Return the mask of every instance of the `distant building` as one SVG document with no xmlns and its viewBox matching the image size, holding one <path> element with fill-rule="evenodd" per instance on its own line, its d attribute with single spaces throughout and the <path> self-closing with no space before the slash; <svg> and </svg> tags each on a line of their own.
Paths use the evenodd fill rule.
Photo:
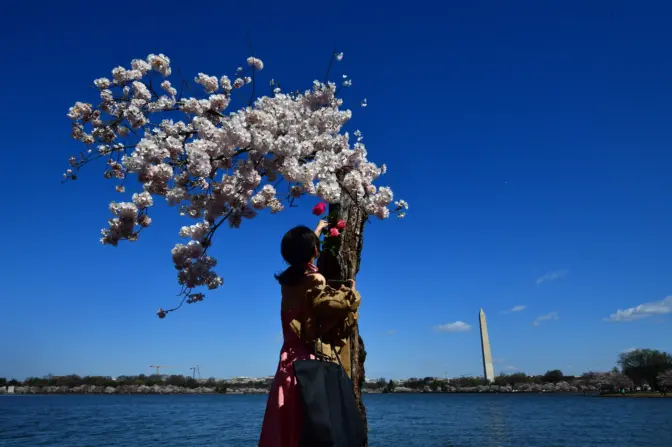
<svg viewBox="0 0 672 447">
<path fill-rule="evenodd" d="M 485 380 L 490 383 L 493 383 L 495 378 L 490 345 L 487 328 L 486 317 L 482 307 L 479 312 L 480 333 L 481 337 L 482 352 L 484 375 Z"/>
</svg>

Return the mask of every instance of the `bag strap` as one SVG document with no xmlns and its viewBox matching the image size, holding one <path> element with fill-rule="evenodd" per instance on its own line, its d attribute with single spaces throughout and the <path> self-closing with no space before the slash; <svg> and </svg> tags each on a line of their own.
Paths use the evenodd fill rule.
<svg viewBox="0 0 672 447">
<path fill-rule="evenodd" d="M 316 336 L 314 343 L 314 355 L 316 359 L 320 359 L 320 356 L 318 354 L 318 350 L 317 343 L 319 339 L 321 345 L 323 346 L 324 344 L 322 340 L 319 336 Z M 340 367 L 344 370 L 340 357 L 332 343 L 332 351 L 336 356 L 336 358 Z M 319 330 L 320 326 L 320 322 L 318 318 L 316 316 L 315 321 Z M 352 353 L 352 348 L 350 351 L 351 355 Z"/>
<path fill-rule="evenodd" d="M 322 347 L 323 347 L 324 344 L 320 336 L 316 336 L 314 343 L 314 354 L 317 360 L 321 357 L 318 354 L 318 339 Z M 338 363 L 341 368 L 344 369 L 339 355 L 335 347 L 332 343 L 331 348 L 332 346 L 332 351 L 335 355 Z M 316 319 L 317 326 L 319 329 L 320 325 L 320 324 L 318 319 Z"/>
</svg>

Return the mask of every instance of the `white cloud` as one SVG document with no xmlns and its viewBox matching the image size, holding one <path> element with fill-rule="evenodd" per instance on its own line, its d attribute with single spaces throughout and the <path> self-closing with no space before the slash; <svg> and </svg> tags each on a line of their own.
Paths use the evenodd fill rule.
<svg viewBox="0 0 672 447">
<path fill-rule="evenodd" d="M 666 296 L 663 300 L 640 304 L 640 305 L 623 310 L 620 309 L 605 319 L 606 321 L 617 322 L 626 322 L 658 315 L 668 314 L 672 313 L 672 296 Z"/>
<path fill-rule="evenodd" d="M 471 330 L 472 326 L 462 321 L 456 321 L 456 322 L 435 326 L 435 330 L 439 332 L 465 332 Z"/>
<path fill-rule="evenodd" d="M 397 332 L 397 330 L 393 329 L 391 330 L 389 330 L 385 333 L 388 335 L 395 335 Z"/>
<path fill-rule="evenodd" d="M 547 314 L 537 317 L 532 324 L 535 326 L 539 326 L 540 325 L 542 321 L 553 320 L 558 320 L 559 316 L 557 312 L 552 312 Z"/>
<path fill-rule="evenodd" d="M 632 347 L 627 349 L 626 349 L 621 352 L 624 353 L 629 353 L 634 351 L 638 349 L 639 348 Z"/>
<path fill-rule="evenodd" d="M 504 311 L 501 313 L 508 314 L 522 311 L 526 309 L 526 305 L 517 305 L 509 309 Z"/>
<path fill-rule="evenodd" d="M 537 285 L 540 285 L 545 282 L 558 280 L 564 278 L 569 272 L 566 270 L 560 270 L 556 271 L 552 271 L 545 274 L 537 279 L 536 282 Z"/>
<path fill-rule="evenodd" d="M 509 365 L 502 368 L 505 370 L 511 371 L 518 370 L 518 368 L 514 366 Z"/>
</svg>

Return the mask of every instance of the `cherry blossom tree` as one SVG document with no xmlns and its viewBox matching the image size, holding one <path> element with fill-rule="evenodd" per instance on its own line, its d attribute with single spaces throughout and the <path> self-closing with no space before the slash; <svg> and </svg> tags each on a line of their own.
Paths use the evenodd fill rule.
<svg viewBox="0 0 672 447">
<path fill-rule="evenodd" d="M 262 212 L 279 213 L 305 195 L 316 196 L 329 204 L 329 214 L 334 223 L 327 236 L 332 247 L 320 259 L 320 267 L 329 279 L 354 279 L 359 269 L 364 223 L 372 216 L 385 220 L 392 214 L 403 217 L 408 205 L 403 199 L 395 202 L 390 187 L 373 185 L 387 168 L 369 161 L 361 132 L 355 131 L 352 138 L 344 128 L 352 116 L 352 111 L 344 108 L 338 92 L 353 83 L 345 74 L 339 85 L 329 81 L 329 74 L 344 55 L 333 53 L 324 82 L 316 81 L 305 91 L 285 92 L 277 82 L 271 81 L 268 95 L 255 96 L 259 89 L 256 74 L 265 67 L 259 58 L 252 56 L 231 77 L 198 73 L 192 83 L 184 81 L 171 82 L 171 60 L 163 54 L 151 54 L 145 59 L 132 60 L 129 67 L 114 67 L 110 78 L 102 77 L 93 81 L 100 97 L 95 103 L 77 102 L 69 111 L 73 137 L 86 146 L 79 156 L 70 157 L 70 168 L 64 173 L 64 181 L 78 179 L 82 167 L 96 161 L 104 162 L 104 176 L 112 181 L 117 193 L 132 195 L 131 200 L 110 202 L 109 210 L 112 215 L 102 232 L 101 243 L 116 246 L 122 241 L 135 241 L 152 225 L 151 210 L 155 200 L 164 199 L 189 221 L 178 232 L 187 241 L 173 246 L 172 256 L 181 290 L 179 303 L 174 308 L 157 310 L 160 319 L 187 303 L 203 301 L 205 291 L 222 287 L 223 279 L 215 270 L 218 261 L 207 253 L 215 241 L 215 234 L 224 224 L 236 229 Z M 363 379 L 363 343 L 356 330 L 353 345 L 355 361 L 353 378 Z M 137 190 L 126 192 L 132 176 L 138 178 Z M 193 83 L 198 85 L 200 94 L 193 96 Z M 227 111 L 238 102 L 241 106 L 236 111 Z M 354 380 L 359 395 L 359 380 Z"/>
<path fill-rule="evenodd" d="M 665 394 L 672 389 L 672 368 L 658 374 L 657 379 L 659 388 L 662 390 L 663 394 Z"/>
</svg>

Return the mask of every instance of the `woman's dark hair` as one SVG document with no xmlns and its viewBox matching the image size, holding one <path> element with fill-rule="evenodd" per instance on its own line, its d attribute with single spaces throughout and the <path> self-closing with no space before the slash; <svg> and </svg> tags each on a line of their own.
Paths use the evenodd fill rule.
<svg viewBox="0 0 672 447">
<path fill-rule="evenodd" d="M 283 258 L 290 266 L 281 273 L 274 276 L 282 286 L 290 286 L 297 285 L 303 279 L 306 269 L 306 264 L 312 260 L 315 256 L 316 249 L 319 249 L 319 239 L 314 231 L 305 226 L 298 226 L 288 231 L 284 236 L 281 243 L 281 254 Z"/>
</svg>

